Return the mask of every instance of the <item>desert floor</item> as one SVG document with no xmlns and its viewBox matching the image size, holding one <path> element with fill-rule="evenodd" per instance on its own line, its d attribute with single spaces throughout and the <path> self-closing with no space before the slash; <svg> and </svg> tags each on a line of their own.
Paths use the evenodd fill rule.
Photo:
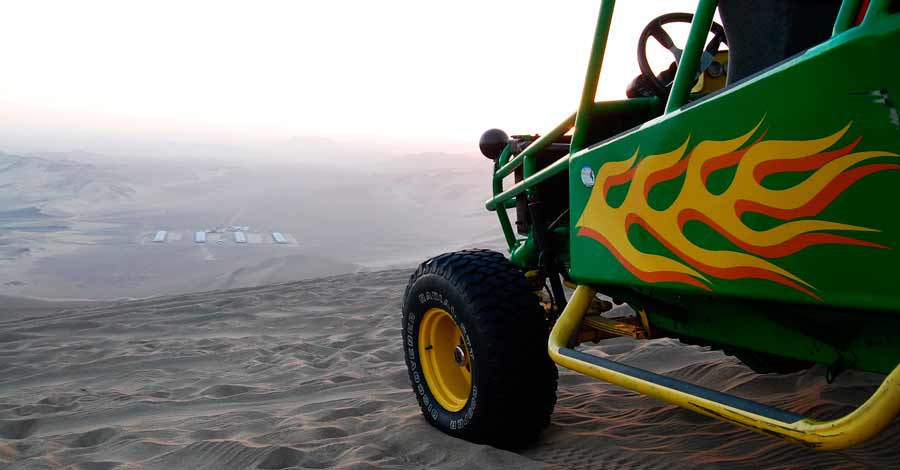
<svg viewBox="0 0 900 470">
<path fill-rule="evenodd" d="M 821 453 L 757 435 L 570 372 L 562 372 L 553 424 L 532 447 L 514 453 L 447 437 L 425 423 L 411 392 L 400 346 L 400 304 L 409 269 L 351 274 L 268 286 L 206 292 L 123 302 L 75 304 L 4 302 L 0 314 L 0 467 L 11 469 L 68 468 L 91 469 L 404 468 L 887 468 L 900 465 L 900 420 L 870 443 L 847 452 Z M 785 376 L 758 375 L 724 354 L 664 339 L 641 343 L 617 339 L 591 348 L 593 353 L 821 418 L 842 414 L 864 399 L 878 383 L 878 376 L 849 372 L 827 385 L 821 369 Z"/>
</svg>

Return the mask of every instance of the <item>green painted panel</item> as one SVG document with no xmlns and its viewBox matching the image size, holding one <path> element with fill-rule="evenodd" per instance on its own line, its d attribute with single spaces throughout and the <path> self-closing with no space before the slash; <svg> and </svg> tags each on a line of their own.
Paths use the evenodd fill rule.
<svg viewBox="0 0 900 470">
<path fill-rule="evenodd" d="M 701 294 L 860 310 L 900 311 L 900 222 L 893 205 L 900 200 L 900 132 L 896 106 L 900 99 L 900 62 L 887 59 L 883 52 L 900 50 L 900 14 L 867 26 L 855 28 L 754 78 L 654 120 L 638 129 L 580 152 L 570 159 L 570 174 L 572 278 L 581 283 L 652 288 L 657 295 Z M 594 188 L 585 187 L 579 176 L 585 166 L 596 172 Z"/>
</svg>

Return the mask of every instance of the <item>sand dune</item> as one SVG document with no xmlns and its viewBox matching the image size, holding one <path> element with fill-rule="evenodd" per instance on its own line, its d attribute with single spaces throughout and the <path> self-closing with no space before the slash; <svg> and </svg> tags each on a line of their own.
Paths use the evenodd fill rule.
<svg viewBox="0 0 900 470">
<path fill-rule="evenodd" d="M 23 310 L 24 304 L 0 306 L 0 468 L 156 469 L 329 468 L 774 468 L 887 468 L 898 465 L 899 422 L 871 443 L 844 453 L 820 453 L 775 441 L 569 372 L 562 372 L 558 406 L 551 426 L 534 446 L 516 453 L 458 441 L 430 428 L 421 417 L 410 388 L 399 344 L 399 302 L 410 270 L 389 270 L 266 286 L 85 306 Z M 615 340 L 590 348 L 597 354 L 820 417 L 845 412 L 874 389 L 878 376 L 848 372 L 831 385 L 825 384 L 821 369 L 787 376 L 759 376 L 725 355 L 663 339 L 645 342 Z"/>
<path fill-rule="evenodd" d="M 92 164 L 65 159 L 51 159 L 11 155 L 0 152 L 0 180 L 4 183 L 0 192 L 0 207 L 13 207 L 19 205 L 40 205 L 47 211 L 58 214 L 68 214 L 88 212 L 100 205 L 104 206 L 112 204 L 132 201 L 137 194 L 129 178 Z"/>
<path fill-rule="evenodd" d="M 240 163 L 188 158 L 179 160 L 90 157 L 88 162 L 75 160 L 87 157 L 79 153 L 28 157 L 0 153 L 0 295 L 47 298 L 113 299 L 143 297 L 261 285 L 347 273 L 410 265 L 436 252 L 474 243 L 491 246 L 491 240 L 502 241 L 495 215 L 482 209 L 490 193 L 489 161 L 479 156 L 434 153 L 390 158 L 322 142 L 342 151 L 307 161 L 302 153 L 292 153 L 294 160 L 281 161 L 250 155 Z M 255 232 L 287 232 L 296 243 L 286 246 L 250 243 L 240 246 L 190 243 L 190 235 L 181 243 L 170 240 L 159 244 L 145 243 L 148 235 L 160 230 L 183 233 L 246 224 Z"/>
</svg>

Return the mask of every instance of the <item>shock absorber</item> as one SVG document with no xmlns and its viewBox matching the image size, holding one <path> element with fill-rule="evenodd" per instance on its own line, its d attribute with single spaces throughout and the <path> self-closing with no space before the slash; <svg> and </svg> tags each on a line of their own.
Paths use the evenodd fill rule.
<svg viewBox="0 0 900 470">
<path fill-rule="evenodd" d="M 557 314 L 563 310 L 566 306 L 566 300 L 565 295 L 560 277 L 559 264 L 553 241 L 549 235 L 547 224 L 543 216 L 542 203 L 536 198 L 530 198 L 528 205 L 529 212 L 531 219 L 535 243 L 538 249 L 539 256 L 538 261 L 539 267 L 549 279 Z"/>
</svg>

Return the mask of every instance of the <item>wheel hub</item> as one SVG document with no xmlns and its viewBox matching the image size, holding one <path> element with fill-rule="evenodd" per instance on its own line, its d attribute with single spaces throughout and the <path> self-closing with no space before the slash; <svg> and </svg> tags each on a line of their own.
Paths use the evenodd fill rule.
<svg viewBox="0 0 900 470">
<path fill-rule="evenodd" d="M 446 310 L 439 308 L 431 308 L 423 315 L 419 329 L 419 352 L 422 363 L 422 371 L 426 382 L 436 401 L 448 411 L 456 412 L 464 408 L 469 399 L 472 387 L 472 367 L 467 354 L 468 348 L 461 330 L 454 319 Z"/>
<path fill-rule="evenodd" d="M 454 360 L 458 365 L 463 366 L 465 365 L 466 355 L 462 345 L 457 345 L 454 349 L 453 354 Z"/>
</svg>

